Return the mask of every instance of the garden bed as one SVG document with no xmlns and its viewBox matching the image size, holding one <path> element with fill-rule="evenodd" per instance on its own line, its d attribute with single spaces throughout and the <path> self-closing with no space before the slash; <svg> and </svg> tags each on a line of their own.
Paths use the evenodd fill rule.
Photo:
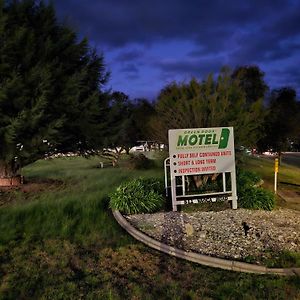
<svg viewBox="0 0 300 300">
<path fill-rule="evenodd" d="M 300 212 L 288 209 L 280 209 L 272 211 L 252 210 L 241 209 L 235 210 L 228 209 L 223 211 L 193 212 L 189 213 L 181 212 L 163 212 L 152 214 L 138 214 L 125 216 L 128 221 L 134 226 L 146 234 L 155 239 L 171 246 L 184 250 L 198 253 L 215 257 L 244 261 L 271 267 L 299 267 L 300 259 Z"/>
</svg>

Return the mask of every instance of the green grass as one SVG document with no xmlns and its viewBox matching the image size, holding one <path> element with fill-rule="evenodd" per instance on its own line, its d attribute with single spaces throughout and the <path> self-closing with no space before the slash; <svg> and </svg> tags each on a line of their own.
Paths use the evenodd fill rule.
<svg viewBox="0 0 300 300">
<path fill-rule="evenodd" d="M 88 238 L 111 241 L 118 232 L 115 222 L 111 222 L 111 215 L 108 209 L 108 194 L 114 190 L 122 181 L 139 176 L 149 176 L 154 175 L 158 176 L 155 171 L 152 172 L 132 171 L 124 169 L 115 169 L 111 168 L 103 169 L 92 168 L 97 164 L 97 159 L 71 158 L 73 159 L 60 159 L 48 161 L 39 161 L 24 170 L 24 174 L 28 181 L 38 178 L 42 178 L 62 180 L 66 183 L 60 188 L 31 195 L 31 201 L 24 203 L 21 205 L 16 204 L 2 208 L 0 212 L 0 230 L 2 233 L 0 239 L 0 243 L 5 243 L 20 238 L 47 238 L 58 237 L 72 240 L 85 242 Z M 20 199 L 20 192 L 16 194 Z"/>
<path fill-rule="evenodd" d="M 299 169 L 300 167 L 300 157 L 299 153 L 288 153 L 290 154 L 283 153 L 282 157 L 282 161 L 283 163 L 298 167 Z"/>
<path fill-rule="evenodd" d="M 274 180 L 274 159 L 252 157 L 244 157 L 240 166 L 245 168 L 258 173 L 262 177 L 265 182 L 265 186 L 273 190 Z M 300 186 L 300 168 L 283 163 L 279 168 L 278 178 L 279 186 L 280 188 L 284 184 L 289 184 L 292 186 Z"/>
<path fill-rule="evenodd" d="M 277 194 L 276 197 L 277 206 L 291 209 L 300 210 L 300 168 L 297 167 L 296 164 L 294 166 L 284 163 L 279 166 Z M 263 187 L 273 192 L 274 190 L 274 158 L 263 158 L 253 157 L 244 157 L 242 160 L 241 167 L 255 172 L 261 176 L 264 181 Z M 292 193 L 291 199 L 284 200 L 280 195 L 286 195 L 286 197 L 290 197 L 291 193 Z"/>
<path fill-rule="evenodd" d="M 281 267 L 285 268 L 296 267 L 300 268 L 300 253 L 296 253 L 288 251 L 283 251 L 278 253 L 274 253 L 274 251 L 272 251 L 272 258 L 270 258 L 265 261 L 265 265 L 268 267 L 273 268 Z"/>
<path fill-rule="evenodd" d="M 0 299 L 300 299 L 300 277 L 291 278 L 230 272 L 205 267 L 170 257 L 150 249 L 133 239 L 115 222 L 108 207 L 108 196 L 122 181 L 140 177 L 161 177 L 163 173 L 162 168 L 143 171 L 129 170 L 125 168 L 96 169 L 99 159 L 70 158 L 47 161 L 39 161 L 23 170 L 28 181 L 53 181 L 61 184 L 51 185 L 48 190 L 12 193 L 10 202 L 0 207 Z"/>
</svg>

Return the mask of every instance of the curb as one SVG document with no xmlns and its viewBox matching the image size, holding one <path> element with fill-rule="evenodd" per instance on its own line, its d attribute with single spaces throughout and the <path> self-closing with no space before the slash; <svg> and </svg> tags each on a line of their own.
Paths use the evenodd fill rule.
<svg viewBox="0 0 300 300">
<path fill-rule="evenodd" d="M 218 258 L 213 257 L 193 252 L 187 252 L 183 250 L 168 245 L 156 240 L 150 237 L 138 230 L 134 227 L 124 218 L 120 212 L 116 210 L 113 213 L 114 217 L 121 227 L 125 229 L 128 233 L 136 239 L 150 247 L 170 255 L 206 266 L 241 272 L 261 274 L 281 275 L 286 276 L 296 275 L 300 276 L 300 268 L 268 268 L 263 266 L 246 263 Z"/>
</svg>

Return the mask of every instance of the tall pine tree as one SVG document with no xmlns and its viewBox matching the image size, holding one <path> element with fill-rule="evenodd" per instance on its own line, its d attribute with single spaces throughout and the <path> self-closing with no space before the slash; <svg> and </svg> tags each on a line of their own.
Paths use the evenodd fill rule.
<svg viewBox="0 0 300 300">
<path fill-rule="evenodd" d="M 59 23 L 56 19 L 53 7 L 33 0 L 11 1 L 0 2 L 0 177 L 13 177 L 20 167 L 33 162 L 42 157 L 49 151 L 85 151 L 101 145 L 104 116 L 103 110 L 107 110 L 107 96 L 101 91 L 108 78 L 103 61 L 103 57 L 97 56 L 95 52 L 89 48 L 87 40 L 78 41 L 75 32 L 66 26 Z"/>
</svg>

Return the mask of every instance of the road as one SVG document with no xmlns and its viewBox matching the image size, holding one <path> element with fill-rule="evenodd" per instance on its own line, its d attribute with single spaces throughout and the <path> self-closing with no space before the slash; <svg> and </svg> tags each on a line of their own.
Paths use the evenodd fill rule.
<svg viewBox="0 0 300 300">
<path fill-rule="evenodd" d="M 282 156 L 282 162 L 287 164 L 295 166 L 300 168 L 300 152 L 284 152 Z"/>
</svg>

